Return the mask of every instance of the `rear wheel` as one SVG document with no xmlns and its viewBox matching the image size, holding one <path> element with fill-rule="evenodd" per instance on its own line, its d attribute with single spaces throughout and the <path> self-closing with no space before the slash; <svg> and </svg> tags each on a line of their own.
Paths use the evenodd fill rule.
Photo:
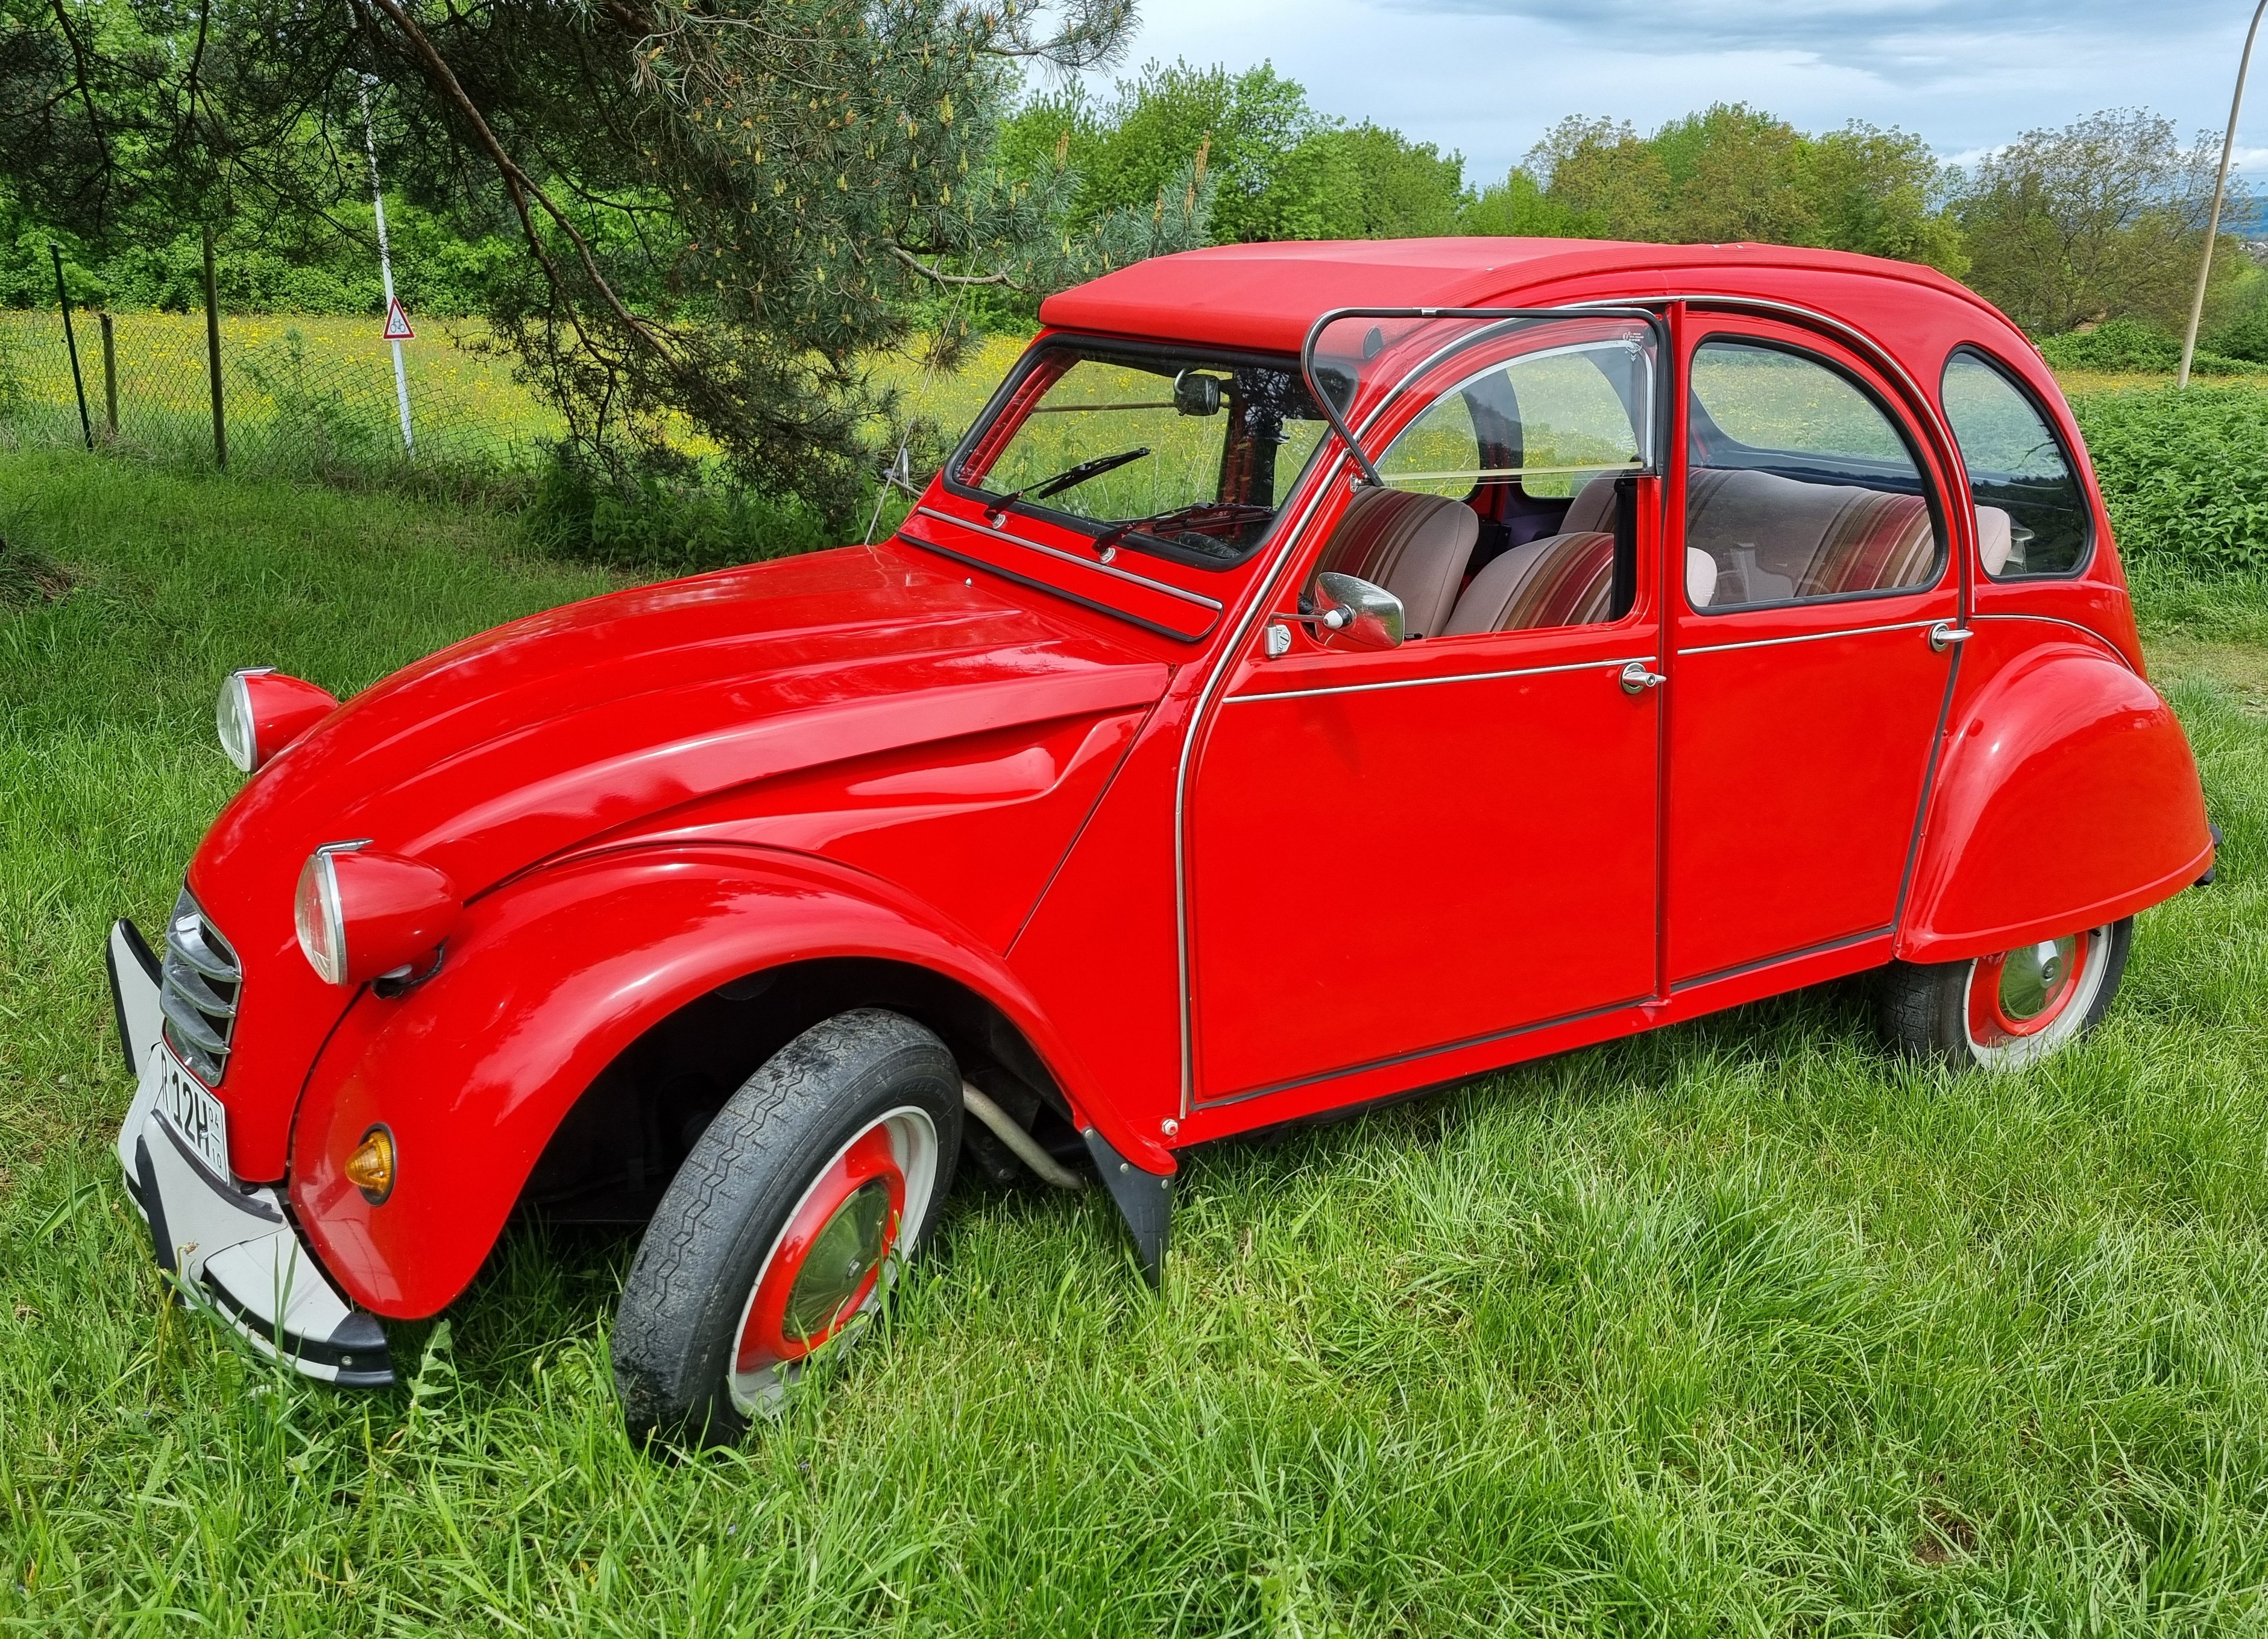
<svg viewBox="0 0 2268 1639">
<path fill-rule="evenodd" d="M 960 1075 L 948 1050 L 926 1029 L 899 1015 L 863 1008 L 821 1023 L 781 1050 L 743 1084 L 706 1129 L 668 1188 L 642 1242 L 625 1286 L 613 1338 L 614 1374 L 630 1434 L 722 1443 L 740 1436 L 752 1417 L 774 1408 L 815 1350 L 862 1327 L 879 1308 L 904 1261 L 925 1238 L 947 1186 L 960 1140 Z"/>
<path fill-rule="evenodd" d="M 1964 962 L 1931 964 L 1893 963 L 1884 976 L 1881 1000 L 1882 1030 L 1893 1044 L 1918 1054 L 1939 1057 L 1964 1067 L 2009 1070 L 2042 1060 L 2091 1030 L 2106 1013 L 2122 979 L 2133 925 L 2129 919 Z"/>
</svg>

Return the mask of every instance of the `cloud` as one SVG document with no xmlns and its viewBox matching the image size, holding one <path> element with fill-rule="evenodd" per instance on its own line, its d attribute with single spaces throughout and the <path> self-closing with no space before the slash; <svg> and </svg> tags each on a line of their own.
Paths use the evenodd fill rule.
<svg viewBox="0 0 2268 1639">
<path fill-rule="evenodd" d="M 2173 118 L 2183 132 L 2220 131 L 2246 19 L 2242 9 L 2120 0 L 1142 0 L 1143 29 L 1123 72 L 1152 56 L 1246 66 L 1265 58 L 1307 87 L 1317 108 L 1351 119 L 1372 119 L 1463 155 L 1475 181 L 1499 178 L 1557 118 L 1569 114 L 1627 118 L 1644 130 L 1719 101 L 1746 101 L 1814 131 L 1856 120 L 1921 133 L 1944 158 L 1970 162 L 2033 129 L 2058 127 L 2107 107 L 2147 107 Z M 2238 167 L 2257 163 L 2256 137 L 2268 134 L 2268 66 L 2256 60 L 2248 129 L 2240 134 Z"/>
<path fill-rule="evenodd" d="M 1686 50 L 1783 54 L 1868 73 L 1934 68 L 1958 80 L 2006 73 L 2012 64 L 1992 48 L 2014 45 L 2053 58 L 2078 51 L 2120 49 L 2145 26 L 2144 11 L 2128 0 L 1399 0 L 1397 11 L 1526 19 L 1557 26 L 1594 44 L 1619 39 L 1629 50 L 1651 54 Z M 2146 26 L 2154 46 L 2203 30 L 2208 20 L 2158 7 L 2147 11 Z M 2220 18 L 2212 18 L 2214 35 L 2227 32 Z"/>
</svg>

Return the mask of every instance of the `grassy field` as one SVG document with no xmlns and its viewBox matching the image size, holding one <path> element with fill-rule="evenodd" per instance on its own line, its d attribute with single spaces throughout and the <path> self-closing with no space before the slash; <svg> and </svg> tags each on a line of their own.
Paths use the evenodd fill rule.
<svg viewBox="0 0 2268 1639">
<path fill-rule="evenodd" d="M 232 463 L 254 476 L 320 476 L 340 470 L 379 473 L 403 461 L 391 353 L 375 318 L 231 314 L 221 322 L 226 414 Z M 563 418 L 514 375 L 511 358 L 484 351 L 489 331 L 479 320 L 420 320 L 403 355 L 419 463 L 523 468 L 566 431 Z M 136 312 L 114 316 L 120 448 L 164 463 L 201 465 L 212 460 L 207 344 L 202 314 Z M 60 316 L 51 312 L 0 310 L 0 447 L 67 447 L 82 439 L 76 389 Z M 875 361 L 874 380 L 902 390 L 907 407 L 958 430 L 975 416 L 1022 346 L 1022 338 L 1002 336 L 973 350 L 961 372 L 933 379 L 896 355 Z M 74 321 L 91 419 L 98 438 L 108 439 L 99 315 L 83 312 Z M 679 442 L 697 453 L 706 446 L 689 433 Z"/>
<path fill-rule="evenodd" d="M 24 1633 L 1004 1634 L 2260 1634 L 2268 1608 L 2268 617 L 2257 604 L 2168 591 L 2150 630 L 2161 681 L 2188 722 L 2228 843 L 2220 880 L 2142 918 L 2125 989 L 2103 1032 L 2053 1067 L 2003 1080 L 1954 1079 L 1882 1055 L 1856 986 L 1811 993 L 1532 1067 L 1334 1129 L 1193 1158 L 1164 1295 L 1145 1292 L 1100 1200 L 969 1190 L 881 1333 L 739 1452 L 665 1467 L 626 1448 L 609 1389 L 605 1331 L 630 1244 L 521 1230 L 441 1325 L 395 1329 L 409 1384 L 377 1396 L 334 1392 L 267 1367 L 168 1301 L 106 1148 L 130 1089 L 113 1039 L 98 950 L 110 916 L 161 919 L 195 837 L 237 781 L 212 743 L 211 695 L 228 665 L 270 661 L 346 692 L 457 634 L 601 587 L 602 576 L 515 556 L 508 524 L 381 497 L 182 478 L 63 454 L 0 456 L 0 541 L 60 564 L 72 584 L 0 558 L 0 1631 Z"/>
</svg>

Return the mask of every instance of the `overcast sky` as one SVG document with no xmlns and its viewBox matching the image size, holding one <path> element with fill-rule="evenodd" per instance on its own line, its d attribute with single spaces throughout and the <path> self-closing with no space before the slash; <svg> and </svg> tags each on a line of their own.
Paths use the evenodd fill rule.
<svg viewBox="0 0 2268 1639">
<path fill-rule="evenodd" d="M 1569 114 L 1616 115 L 1646 129 L 1715 100 L 1747 101 L 1813 130 L 1858 119 L 1921 133 L 1945 159 L 1964 162 L 2033 127 L 2060 125 L 2099 108 L 2141 105 L 2175 118 L 2185 132 L 2222 127 L 2251 5 L 2245 0 L 1141 0 L 1142 25 L 1121 73 L 1153 57 L 1245 67 L 1265 59 L 1307 86 L 1317 108 L 1353 120 L 1369 119 L 1465 155 L 1469 181 L 1499 178 L 1552 122 Z M 2268 182 L 2268 64 L 2264 64 L 2239 134 L 2239 158 L 2257 185 Z"/>
</svg>

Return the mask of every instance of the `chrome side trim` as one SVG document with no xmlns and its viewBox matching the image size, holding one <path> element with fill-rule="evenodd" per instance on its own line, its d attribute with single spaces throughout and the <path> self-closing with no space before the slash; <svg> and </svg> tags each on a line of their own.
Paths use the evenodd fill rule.
<svg viewBox="0 0 2268 1639">
<path fill-rule="evenodd" d="M 1219 601 L 1087 557 L 1042 544 L 1017 535 L 972 521 L 923 506 L 915 506 L 914 513 L 1016 546 L 1180 600 L 1219 614 L 1225 608 Z"/>
<path fill-rule="evenodd" d="M 1812 956 L 1824 955 L 1881 938 L 1895 936 L 1895 924 L 1830 939 L 1676 981 L 1670 987 L 1671 997 L 1681 995 L 1694 989 Z"/>
<path fill-rule="evenodd" d="M 1832 631 L 1796 634 L 1782 637 L 1681 647 L 1675 652 L 1680 658 L 1715 652 L 1784 646 L 1840 638 L 1901 631 L 1927 629 L 1941 623 L 1933 617 L 1918 620 L 1867 626 L 1840 628 Z"/>
<path fill-rule="evenodd" d="M 1484 682 L 1584 670 L 1612 668 L 1652 661 L 1656 656 L 1645 654 L 1544 666 L 1412 678 L 1307 689 L 1251 693 L 1229 697 L 1220 704 L 1224 705 L 1412 688 L 1437 684 Z"/>
<path fill-rule="evenodd" d="M 2113 643 L 2101 633 L 2080 624 L 2058 617 L 2036 614 L 1979 614 L 1970 616 L 1970 625 L 1982 622 L 2032 622 L 2055 624 L 2065 627 L 2088 639 L 2131 671 L 2134 669 L 2131 661 Z"/>
<path fill-rule="evenodd" d="M 1616 1012 L 1646 1005 L 1647 999 L 1640 996 L 1438 1045 L 1431 1045 L 1208 1099 L 1198 1107 L 1210 1111 L 1327 1082 L 1452 1053 L 1500 1044 Z"/>
</svg>

